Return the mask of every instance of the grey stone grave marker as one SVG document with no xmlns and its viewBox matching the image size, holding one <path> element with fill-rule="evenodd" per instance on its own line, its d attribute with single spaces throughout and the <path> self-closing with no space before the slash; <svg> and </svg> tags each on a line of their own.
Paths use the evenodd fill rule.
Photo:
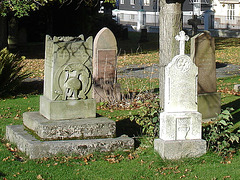
<svg viewBox="0 0 240 180">
<path fill-rule="evenodd" d="M 117 83 L 117 72 L 116 68 L 117 64 L 117 44 L 116 39 L 112 31 L 107 28 L 104 28 L 99 31 L 94 40 L 93 51 L 93 82 L 94 80 L 93 87 L 93 96 L 96 100 L 98 102 L 103 101 L 120 100 L 120 84 Z"/>
<path fill-rule="evenodd" d="M 92 36 L 85 41 L 82 34 L 78 37 L 54 37 L 46 36 L 45 64 L 44 93 L 40 98 L 40 112 L 27 112 L 23 114 L 23 125 L 9 126 L 6 127 L 6 136 L 9 141 L 15 143 L 19 149 L 27 154 L 31 159 L 52 156 L 60 153 L 68 155 L 76 154 L 83 155 L 97 151 L 102 152 L 133 148 L 134 142 L 132 139 L 125 136 L 115 138 L 116 130 L 116 123 L 108 118 L 102 117 L 96 117 L 96 103 L 92 96 Z M 28 133 L 25 129 L 26 128 L 32 131 L 34 135 Z"/>
<path fill-rule="evenodd" d="M 174 57 L 170 63 L 165 67 L 165 86 L 164 107 L 163 112 L 160 113 L 160 132 L 159 139 L 155 139 L 154 144 L 154 149 L 159 153 L 162 158 L 167 159 L 178 159 L 186 157 L 197 157 L 203 155 L 206 151 L 206 142 L 201 139 L 201 129 L 202 117 L 201 113 L 197 112 L 197 80 L 198 70 L 196 66 L 192 61 L 190 57 L 184 54 L 185 42 L 188 38 L 182 30 L 175 38 L 180 41 L 180 54 Z"/>
<path fill-rule="evenodd" d="M 191 38 L 191 58 L 198 68 L 198 110 L 202 115 L 204 120 L 207 120 L 212 119 L 217 117 L 221 110 L 221 94 L 217 93 L 216 76 L 216 72 L 215 51 L 215 47 L 214 38 L 211 37 L 209 32 L 205 31 L 204 33 L 197 34 L 197 35 Z"/>
</svg>

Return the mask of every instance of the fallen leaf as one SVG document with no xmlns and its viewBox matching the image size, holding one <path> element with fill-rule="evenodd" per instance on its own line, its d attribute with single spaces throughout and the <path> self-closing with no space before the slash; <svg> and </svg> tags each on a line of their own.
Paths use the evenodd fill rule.
<svg viewBox="0 0 240 180">
<path fill-rule="evenodd" d="M 39 174 L 37 177 L 37 179 L 44 180 L 42 176 Z"/>
</svg>

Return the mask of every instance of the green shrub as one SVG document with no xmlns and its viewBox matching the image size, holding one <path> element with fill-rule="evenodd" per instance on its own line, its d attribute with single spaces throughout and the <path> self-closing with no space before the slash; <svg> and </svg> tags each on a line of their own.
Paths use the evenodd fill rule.
<svg viewBox="0 0 240 180">
<path fill-rule="evenodd" d="M 208 150 L 211 150 L 224 157 L 226 157 L 230 154 L 236 152 L 238 146 L 240 134 L 240 131 L 239 126 L 234 126 L 232 119 L 233 119 L 231 114 L 230 112 L 234 109 L 230 108 L 225 109 L 227 110 L 222 111 L 222 113 L 218 116 L 218 120 L 214 122 L 212 122 L 206 126 L 203 127 L 203 137 L 207 142 L 207 146 Z"/>
<path fill-rule="evenodd" d="M 159 99 L 155 99 L 153 100 L 145 100 L 144 102 L 140 101 L 141 105 L 142 104 L 140 108 L 139 109 L 139 113 L 136 115 L 131 115 L 130 118 L 131 121 L 135 121 L 138 125 L 142 126 L 142 133 L 147 135 L 151 137 L 153 141 L 154 137 L 155 137 L 159 135 L 159 118 L 160 108 Z"/>
<path fill-rule="evenodd" d="M 25 71 L 21 71 L 23 67 L 23 63 L 22 63 L 24 59 L 23 57 L 17 57 L 17 55 L 11 53 L 5 48 L 0 51 L 0 96 L 7 95 L 5 94 L 10 94 L 21 84 L 22 80 L 28 77 L 29 75 L 30 74 Z"/>
</svg>

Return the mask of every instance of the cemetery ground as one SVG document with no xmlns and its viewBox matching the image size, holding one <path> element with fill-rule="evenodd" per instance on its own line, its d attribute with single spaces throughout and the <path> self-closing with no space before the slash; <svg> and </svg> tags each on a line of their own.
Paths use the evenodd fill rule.
<svg viewBox="0 0 240 180">
<path fill-rule="evenodd" d="M 121 84 L 123 92 L 126 96 L 126 100 L 120 103 L 98 103 L 97 112 L 100 116 L 105 116 L 117 121 L 117 135 L 127 134 L 136 140 L 136 147 L 134 151 L 116 152 L 106 154 L 100 153 L 96 153 L 84 156 L 73 155 L 70 157 L 60 155 L 50 158 L 44 158 L 35 160 L 31 160 L 22 153 L 18 151 L 14 145 L 6 141 L 4 137 L 6 129 L 6 125 L 22 124 L 22 116 L 23 112 L 32 111 L 39 111 L 39 97 L 42 92 L 42 87 L 39 81 L 28 83 L 28 88 L 19 88 L 18 93 L 14 96 L 0 99 L 0 179 L 183 179 L 239 179 L 240 171 L 240 154 L 239 150 L 234 154 L 227 157 L 222 157 L 213 152 L 209 152 L 201 157 L 197 158 L 182 159 L 177 161 L 162 160 L 157 153 L 154 152 L 152 140 L 142 133 L 141 128 L 130 120 L 130 116 L 136 114 L 141 111 L 140 107 L 150 103 L 147 99 L 155 99 L 158 93 L 158 79 L 154 78 L 150 76 L 142 79 L 136 78 L 121 78 L 117 80 Z M 158 63 L 158 38 L 156 34 L 148 34 L 149 41 L 142 44 L 138 44 L 139 34 L 135 34 L 129 33 L 129 40 L 119 41 L 119 49 L 118 66 L 119 68 L 131 65 L 141 68 L 150 65 Z M 217 83 L 218 92 L 221 92 L 222 104 L 222 109 L 229 107 L 235 108 L 232 112 L 234 123 L 239 124 L 240 114 L 240 98 L 239 94 L 233 91 L 233 84 L 240 84 L 240 76 L 232 76 L 230 77 L 218 78 Z M 219 66 L 225 66 L 228 64 L 240 65 L 240 44 L 239 39 L 229 38 L 216 38 L 216 59 Z M 31 78 L 43 78 L 43 55 L 39 54 L 37 59 L 34 54 L 30 54 L 29 58 L 26 54 L 26 68 L 32 72 Z"/>
</svg>

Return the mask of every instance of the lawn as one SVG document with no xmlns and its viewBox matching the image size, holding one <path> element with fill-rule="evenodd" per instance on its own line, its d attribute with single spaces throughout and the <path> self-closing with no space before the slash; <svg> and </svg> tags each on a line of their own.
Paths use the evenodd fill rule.
<svg viewBox="0 0 240 180">
<path fill-rule="evenodd" d="M 134 97 L 134 92 L 143 92 L 157 89 L 158 85 L 158 79 L 127 79 L 122 78 L 118 80 L 125 91 L 123 93 L 131 92 L 131 96 L 130 103 L 123 104 L 121 107 L 107 104 L 98 104 L 97 113 L 103 116 L 109 117 L 117 122 L 117 135 L 127 134 L 135 139 L 136 143 L 136 149 L 130 152 L 116 152 L 105 154 L 94 153 L 83 157 L 76 155 L 70 157 L 60 155 L 52 158 L 44 158 L 36 160 L 31 160 L 22 153 L 17 150 L 14 145 L 6 141 L 4 137 L 6 129 L 6 125 L 22 124 L 22 116 L 23 112 L 39 110 L 39 98 L 40 94 L 35 91 L 27 93 L 20 93 L 10 97 L 0 99 L 0 179 L 101 179 L 239 179 L 240 173 L 240 156 L 238 151 L 232 158 L 224 159 L 211 151 L 199 158 L 191 158 L 174 161 L 163 160 L 153 151 L 153 145 L 149 139 L 141 133 L 141 128 L 129 120 L 130 115 L 138 112 L 139 104 Z M 121 49 L 118 60 L 118 66 L 120 67 L 131 64 L 154 64 L 158 63 L 158 43 L 157 45 L 158 38 L 156 34 L 149 34 L 149 42 L 142 44 L 136 43 L 139 36 L 138 34 L 129 35 L 129 40 L 119 42 Z M 232 113 L 234 117 L 234 122 L 239 122 L 240 102 L 240 97 L 232 91 L 234 84 L 240 84 L 240 76 L 232 77 L 217 79 L 217 85 L 218 91 L 222 93 L 222 108 L 231 107 L 235 109 Z M 229 38 L 216 38 L 216 57 L 218 62 L 239 64 L 239 39 Z M 26 68 L 33 73 L 31 77 L 43 78 L 43 68 L 44 60 L 34 57 L 34 59 L 26 59 Z M 145 96 L 141 100 L 149 98 Z M 130 45 L 132 49 L 125 46 Z"/>
</svg>

